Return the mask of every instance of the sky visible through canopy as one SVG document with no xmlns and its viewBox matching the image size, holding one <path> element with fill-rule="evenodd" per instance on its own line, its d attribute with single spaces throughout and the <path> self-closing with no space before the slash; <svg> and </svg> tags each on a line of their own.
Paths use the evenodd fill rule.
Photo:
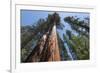
<svg viewBox="0 0 100 73">
<path fill-rule="evenodd" d="M 53 11 L 42 11 L 28 10 L 21 10 L 20 14 L 21 12 L 21 25 L 23 26 L 27 25 L 31 25 L 37 22 L 40 18 L 45 19 L 48 17 L 48 14 L 52 14 L 55 12 Z M 72 30 L 69 24 L 65 22 L 64 23 L 64 18 L 68 16 L 75 16 L 81 19 L 83 19 L 87 17 L 89 17 L 89 13 L 85 13 L 75 12 L 65 12 L 57 11 L 57 12 L 59 15 L 61 19 L 61 23 L 66 26 L 64 28 L 63 30 L 57 30 L 57 31 L 62 33 L 58 34 L 62 37 L 62 34 L 65 33 L 66 29 L 69 30 L 71 30 L 72 32 Z M 73 32 L 75 33 L 74 30 Z"/>
</svg>

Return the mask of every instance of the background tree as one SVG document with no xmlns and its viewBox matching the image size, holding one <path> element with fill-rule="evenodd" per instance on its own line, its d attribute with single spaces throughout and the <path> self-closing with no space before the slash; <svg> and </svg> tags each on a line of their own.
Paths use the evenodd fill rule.
<svg viewBox="0 0 100 73">
<path fill-rule="evenodd" d="M 83 19 L 83 20 L 80 19 L 76 17 L 70 16 L 67 17 L 66 18 L 65 16 L 64 21 L 70 24 L 71 28 L 77 32 L 77 33 L 83 35 L 81 36 L 85 36 L 89 38 L 89 28 L 90 30 L 89 25 L 89 18 L 88 17 Z"/>
<path fill-rule="evenodd" d="M 75 33 L 73 34 L 71 34 L 71 30 L 69 31 L 67 30 L 65 35 L 64 33 L 64 41 L 65 39 L 71 48 L 72 48 L 73 52 L 75 52 L 75 53 L 77 57 L 77 59 L 81 60 L 82 58 L 82 60 L 89 59 L 89 28 L 90 30 L 89 25 L 89 18 L 84 18 L 83 20 L 76 17 L 71 16 L 65 17 L 64 20 L 65 22 L 69 23 L 69 24 L 73 30 L 74 31 L 76 31 L 76 35 Z M 70 36 L 70 40 L 69 38 Z"/>
</svg>

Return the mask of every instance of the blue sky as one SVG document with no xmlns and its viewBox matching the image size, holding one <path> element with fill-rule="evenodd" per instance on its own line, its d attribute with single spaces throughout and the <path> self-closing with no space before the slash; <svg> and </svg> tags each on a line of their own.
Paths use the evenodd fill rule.
<svg viewBox="0 0 100 73">
<path fill-rule="evenodd" d="M 48 14 L 51 14 L 55 12 L 51 11 L 53 12 L 45 11 L 41 11 L 27 10 L 21 10 L 21 25 L 30 25 L 37 22 L 40 18 L 45 18 L 43 19 L 47 18 Z M 61 19 L 61 22 L 64 23 L 65 23 L 63 19 L 65 18 L 63 17 L 70 16 L 76 16 L 82 19 L 82 18 L 90 16 L 89 15 L 89 13 L 82 13 L 68 12 L 56 12 L 60 15 Z"/>
<path fill-rule="evenodd" d="M 21 10 L 21 25 L 25 25 L 23 26 L 27 25 L 31 25 L 35 23 L 41 18 L 46 19 L 48 15 L 48 14 L 52 14 L 55 12 L 51 11 L 52 12 L 48 11 L 41 11 L 27 10 Z M 65 22 L 64 23 L 64 18 L 68 16 L 76 16 L 81 19 L 84 19 L 85 17 L 89 17 L 89 13 L 85 13 L 73 12 L 57 12 L 61 18 L 61 23 L 65 25 L 65 26 L 63 30 L 56 30 L 59 32 L 63 32 L 59 34 L 62 38 L 63 37 L 62 34 L 65 33 L 66 30 L 71 30 L 72 32 L 72 30 L 69 24 Z M 75 33 L 74 30 L 73 32 Z"/>
</svg>

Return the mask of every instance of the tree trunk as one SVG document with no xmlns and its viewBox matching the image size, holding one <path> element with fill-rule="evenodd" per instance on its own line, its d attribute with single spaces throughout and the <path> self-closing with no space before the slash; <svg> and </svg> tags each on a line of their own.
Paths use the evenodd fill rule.
<svg viewBox="0 0 100 73">
<path fill-rule="evenodd" d="M 58 44 L 57 36 L 56 29 L 56 25 L 54 25 L 49 39 L 48 46 L 48 55 L 50 52 L 50 56 L 48 57 L 48 61 L 60 61 L 60 56 Z"/>
<path fill-rule="evenodd" d="M 57 36 L 56 29 L 56 25 L 53 25 L 53 27 L 51 27 L 51 29 L 45 34 L 43 36 L 40 41 L 39 41 L 37 45 L 33 50 L 26 60 L 25 62 L 38 62 L 51 61 L 60 61 L 60 56 L 58 44 Z"/>
</svg>

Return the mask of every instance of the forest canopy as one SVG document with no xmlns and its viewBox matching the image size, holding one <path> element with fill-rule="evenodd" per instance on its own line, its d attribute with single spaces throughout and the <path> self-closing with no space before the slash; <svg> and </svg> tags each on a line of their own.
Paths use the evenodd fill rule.
<svg viewBox="0 0 100 73">
<path fill-rule="evenodd" d="M 89 13 L 85 13 L 67 12 L 56 12 L 36 11 L 21 10 L 21 62 L 37 62 L 54 61 L 62 61 L 79 60 L 89 60 L 90 54 L 89 48 L 90 50 L 89 44 L 89 40 L 90 26 L 90 22 Z M 51 45 L 53 44 L 56 44 L 56 46 Z M 54 37 L 54 41 L 53 39 Z"/>
</svg>

